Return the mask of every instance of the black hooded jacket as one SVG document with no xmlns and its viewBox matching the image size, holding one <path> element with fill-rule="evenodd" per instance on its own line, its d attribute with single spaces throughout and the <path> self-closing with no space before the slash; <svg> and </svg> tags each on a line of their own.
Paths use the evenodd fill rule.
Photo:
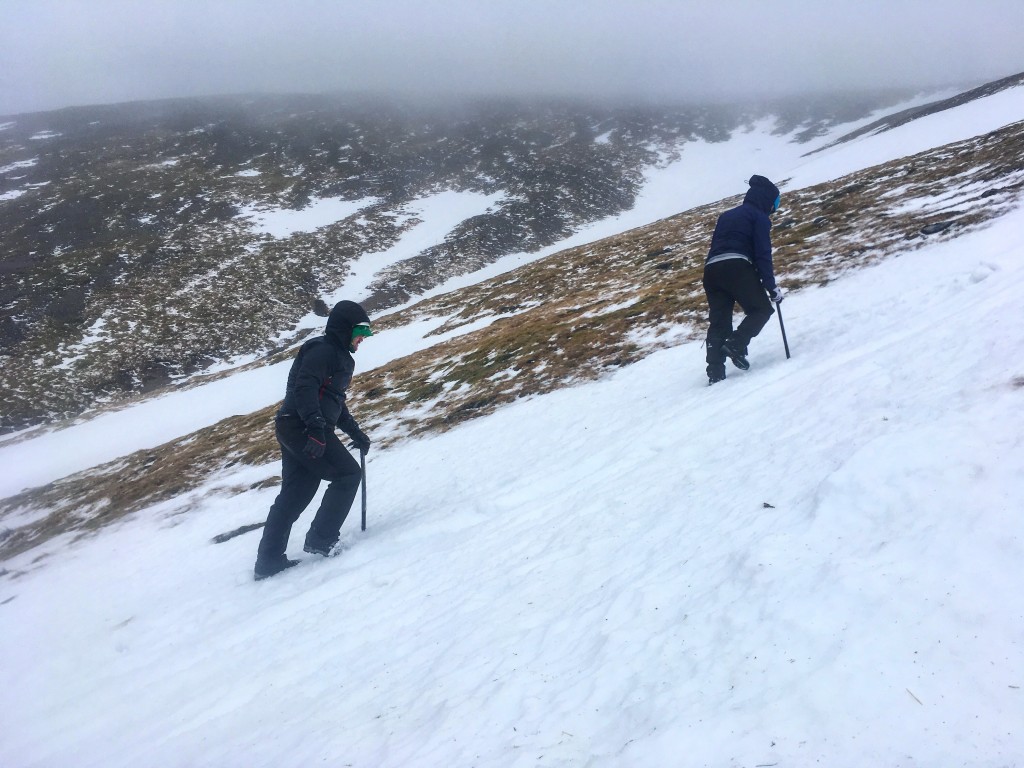
<svg viewBox="0 0 1024 768">
<path fill-rule="evenodd" d="M 289 416 L 298 416 L 310 430 L 338 427 L 347 433 L 358 426 L 346 407 L 346 393 L 354 371 L 354 360 L 350 351 L 352 332 L 355 325 L 369 322 L 369 318 L 360 305 L 350 301 L 341 301 L 333 308 L 328 319 L 325 334 L 306 341 L 301 347 L 289 372 L 284 401 L 278 414 Z"/>
<path fill-rule="evenodd" d="M 726 253 L 736 253 L 747 257 L 755 265 L 764 289 L 771 291 L 776 287 L 772 261 L 771 226 L 770 215 L 774 209 L 775 200 L 779 197 L 779 190 L 769 179 L 755 174 L 749 181 L 749 188 L 742 204 L 721 214 L 717 220 L 707 259 Z"/>
</svg>

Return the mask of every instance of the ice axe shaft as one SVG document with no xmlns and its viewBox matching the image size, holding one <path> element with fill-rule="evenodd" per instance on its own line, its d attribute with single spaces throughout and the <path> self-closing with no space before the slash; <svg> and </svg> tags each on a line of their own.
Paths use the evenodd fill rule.
<svg viewBox="0 0 1024 768">
<path fill-rule="evenodd" d="M 775 305 L 778 316 L 782 338 L 784 343 L 786 358 L 790 359 L 791 356 L 781 311 L 781 302 L 777 301 L 776 300 Z"/>
<path fill-rule="evenodd" d="M 360 451 L 361 477 L 361 513 L 361 530 L 366 531 L 367 503 L 366 474 L 365 451 Z"/>
</svg>

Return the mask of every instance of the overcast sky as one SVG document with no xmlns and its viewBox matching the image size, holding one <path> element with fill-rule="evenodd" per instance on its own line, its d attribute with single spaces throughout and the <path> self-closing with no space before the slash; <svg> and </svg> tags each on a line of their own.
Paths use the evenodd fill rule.
<svg viewBox="0 0 1024 768">
<path fill-rule="evenodd" d="M 397 91 L 401 93 L 605 95 L 679 100 L 872 87 L 972 84 L 1024 71 L 1024 0 L 205 0 L 0 0 L 0 114 L 140 99 L 241 92 Z"/>
</svg>

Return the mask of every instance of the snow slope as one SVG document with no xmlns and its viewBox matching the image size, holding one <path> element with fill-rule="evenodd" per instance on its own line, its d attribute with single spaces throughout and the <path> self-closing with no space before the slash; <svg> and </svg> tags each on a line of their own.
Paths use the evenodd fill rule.
<svg viewBox="0 0 1024 768">
<path fill-rule="evenodd" d="M 751 347 L 752 369 L 708 389 L 697 342 L 662 351 L 601 381 L 518 403 L 445 434 L 369 454 L 369 530 L 359 533 L 357 509 L 343 531 L 346 552 L 256 584 L 250 577 L 258 533 L 211 545 L 211 536 L 263 518 L 274 490 L 243 490 L 278 468 L 248 468 L 199 493 L 157 507 L 61 552 L 17 580 L 0 580 L 0 752 L 5 766 L 427 766 L 1024 766 L 1024 317 L 1018 308 L 1024 288 L 1024 209 L 981 231 L 916 251 L 791 297 L 782 305 L 794 358 L 786 360 L 774 320 Z M 298 556 L 309 511 L 297 525 L 290 553 Z M 8 565 L 20 569 L 40 553 L 32 551 Z"/>
</svg>

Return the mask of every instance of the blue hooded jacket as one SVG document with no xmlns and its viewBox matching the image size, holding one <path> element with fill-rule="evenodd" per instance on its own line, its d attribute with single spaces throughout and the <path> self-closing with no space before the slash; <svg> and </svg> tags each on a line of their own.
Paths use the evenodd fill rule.
<svg viewBox="0 0 1024 768">
<path fill-rule="evenodd" d="M 775 209 L 775 203 L 780 195 L 779 189 L 767 178 L 754 174 L 748 182 L 750 186 L 741 205 L 722 213 L 717 221 L 707 258 L 726 253 L 736 253 L 747 257 L 756 268 L 763 287 L 771 292 L 776 286 L 773 270 L 770 215 Z"/>
</svg>

